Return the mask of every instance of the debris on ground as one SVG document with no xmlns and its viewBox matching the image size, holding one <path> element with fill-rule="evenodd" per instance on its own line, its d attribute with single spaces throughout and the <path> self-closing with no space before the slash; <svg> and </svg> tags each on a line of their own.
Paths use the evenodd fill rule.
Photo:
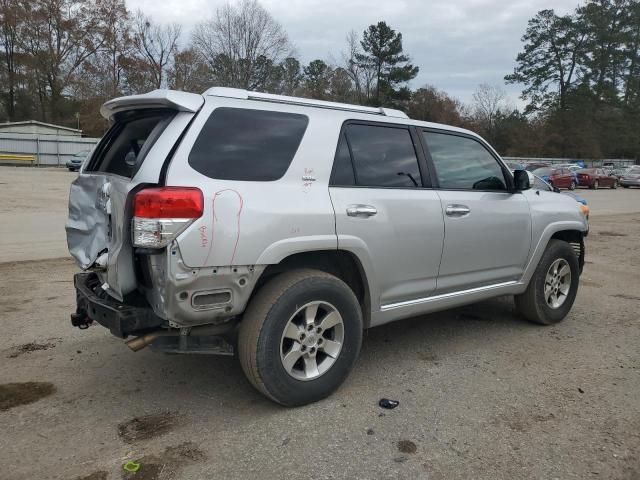
<svg viewBox="0 0 640 480">
<path fill-rule="evenodd" d="M 386 409 L 392 409 L 396 408 L 399 404 L 399 401 L 387 399 L 388 398 L 382 398 L 379 402 L 379 406 Z"/>
</svg>

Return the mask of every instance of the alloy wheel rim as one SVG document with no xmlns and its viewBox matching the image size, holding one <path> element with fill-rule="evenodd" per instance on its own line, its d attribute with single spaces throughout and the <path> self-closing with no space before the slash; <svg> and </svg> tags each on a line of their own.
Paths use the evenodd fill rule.
<svg viewBox="0 0 640 480">
<path fill-rule="evenodd" d="M 323 375 L 334 365 L 341 351 L 344 340 L 344 322 L 338 310 L 328 302 L 320 301 L 315 301 L 298 308 L 288 321 L 281 338 L 280 349 L 280 356 L 282 365 L 287 373 L 295 379 L 303 381 L 313 380 Z"/>
<path fill-rule="evenodd" d="M 548 306 L 553 309 L 560 308 L 565 302 L 569 294 L 571 283 L 571 269 L 568 262 L 563 258 L 559 258 L 552 263 L 548 270 L 545 278 L 544 291 L 545 300 Z"/>
</svg>

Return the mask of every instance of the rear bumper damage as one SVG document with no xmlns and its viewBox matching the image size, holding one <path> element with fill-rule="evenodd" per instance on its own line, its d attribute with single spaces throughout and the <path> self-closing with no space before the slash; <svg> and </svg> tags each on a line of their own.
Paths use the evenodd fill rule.
<svg viewBox="0 0 640 480">
<path fill-rule="evenodd" d="M 177 329 L 168 327 L 167 322 L 156 315 L 142 296 L 130 297 L 124 302 L 119 302 L 108 295 L 102 288 L 98 276 L 93 273 L 79 273 L 74 275 L 77 303 L 76 312 L 71 315 L 71 324 L 83 329 L 95 322 L 109 329 L 113 335 L 122 338 L 132 335 L 136 337 L 126 342 L 131 350 L 138 351 L 151 344 L 152 350 L 168 353 L 193 353 L 227 355 L 233 355 L 233 348 L 226 338 L 236 327 L 236 322 L 232 321 L 216 325 L 202 325 Z"/>
<path fill-rule="evenodd" d="M 76 313 L 71 315 L 72 325 L 84 328 L 94 321 L 110 330 L 113 335 L 124 338 L 132 334 L 136 335 L 157 329 L 165 322 L 162 318 L 158 317 L 142 297 L 138 297 L 128 302 L 119 302 L 108 295 L 101 287 L 101 283 L 96 273 L 76 273 L 74 277 L 74 284 L 76 291 Z"/>
</svg>

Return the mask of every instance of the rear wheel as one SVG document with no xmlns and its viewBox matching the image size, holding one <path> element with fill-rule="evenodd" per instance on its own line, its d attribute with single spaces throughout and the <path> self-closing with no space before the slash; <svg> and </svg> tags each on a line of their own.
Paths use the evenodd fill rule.
<svg viewBox="0 0 640 480">
<path fill-rule="evenodd" d="M 593 189 L 595 190 L 599 189 L 599 181 L 597 180 L 595 180 L 593 184 Z"/>
<path fill-rule="evenodd" d="M 617 189 L 618 185 L 618 181 L 616 180 L 614 180 L 612 184 L 612 189 Z"/>
<path fill-rule="evenodd" d="M 579 265 L 577 257 L 572 247 L 566 242 L 560 240 L 552 239 L 549 243 L 531 279 L 526 291 L 522 294 L 515 297 L 515 304 L 520 314 L 530 321 L 540 324 L 547 325 L 557 323 L 564 319 L 571 309 L 577 293 L 579 281 Z"/>
<path fill-rule="evenodd" d="M 570 190 L 575 190 L 576 186 L 576 182 L 572 180 L 569 187 Z"/>
<path fill-rule="evenodd" d="M 331 394 L 347 377 L 359 353 L 362 337 L 362 316 L 360 306 L 353 292 L 346 284 L 336 277 L 320 271 L 304 269 L 286 272 L 277 276 L 265 285 L 250 302 L 240 325 L 238 348 L 239 359 L 244 372 L 255 388 L 276 402 L 286 406 L 299 406 L 317 401 Z"/>
</svg>

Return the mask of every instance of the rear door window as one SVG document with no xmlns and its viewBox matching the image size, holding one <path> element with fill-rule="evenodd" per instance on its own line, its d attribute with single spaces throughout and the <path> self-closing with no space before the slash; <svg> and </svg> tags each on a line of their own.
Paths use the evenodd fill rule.
<svg viewBox="0 0 640 480">
<path fill-rule="evenodd" d="M 335 157 L 331 181 L 331 185 L 336 186 L 351 186 L 355 185 L 355 177 L 349 149 L 344 131 L 340 136 L 339 142 Z"/>
<path fill-rule="evenodd" d="M 417 188 L 422 186 L 422 182 L 416 153 L 410 133 L 409 128 L 358 124 L 348 124 L 345 130 L 351 153 L 352 162 L 355 173 L 355 181 L 358 186 L 376 187 Z M 348 177 L 348 167 L 345 159 L 347 151 L 341 144 L 336 161 L 341 161 L 345 164 L 344 171 Z"/>
<path fill-rule="evenodd" d="M 119 116 L 114 124 L 100 142 L 91 160 L 87 166 L 86 171 L 109 173 L 125 177 L 132 178 L 141 166 L 148 151 L 174 116 L 176 111 L 162 110 L 164 111 L 148 111 L 130 112 Z"/>
<path fill-rule="evenodd" d="M 305 115 L 262 110 L 221 107 L 215 109 L 202 128 L 189 155 L 189 163 L 192 168 L 202 174 L 213 179 L 251 181 L 271 181 L 279 179 L 285 174 L 295 155 L 308 125 L 308 119 Z"/>
</svg>

